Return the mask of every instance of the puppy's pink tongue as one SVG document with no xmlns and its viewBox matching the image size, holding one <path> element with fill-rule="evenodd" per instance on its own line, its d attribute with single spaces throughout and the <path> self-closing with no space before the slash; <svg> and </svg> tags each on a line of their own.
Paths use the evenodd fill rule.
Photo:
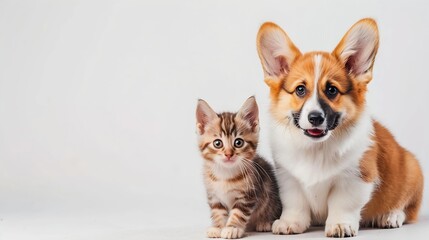
<svg viewBox="0 0 429 240">
<path fill-rule="evenodd" d="M 308 129 L 307 131 L 310 135 L 317 136 L 321 135 L 324 131 L 320 129 Z"/>
</svg>

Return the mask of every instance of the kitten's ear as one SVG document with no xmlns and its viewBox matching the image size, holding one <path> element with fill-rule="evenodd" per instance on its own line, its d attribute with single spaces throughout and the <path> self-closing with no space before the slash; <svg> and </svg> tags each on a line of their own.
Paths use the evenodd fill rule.
<svg viewBox="0 0 429 240">
<path fill-rule="evenodd" d="M 258 52 L 264 71 L 265 82 L 270 86 L 278 81 L 278 79 L 288 73 L 291 65 L 297 57 L 301 55 L 300 51 L 293 43 L 286 33 L 277 25 L 270 22 L 265 22 L 260 28 L 257 37 L 257 46 Z"/>
<path fill-rule="evenodd" d="M 196 111 L 197 127 L 197 131 L 200 136 L 204 133 L 204 129 L 207 124 L 208 123 L 219 117 L 217 115 L 209 105 L 204 100 L 200 99 L 199 98 Z"/>
<path fill-rule="evenodd" d="M 237 114 L 239 117 L 249 122 L 252 127 L 252 131 L 257 132 L 259 129 L 259 112 L 257 104 L 254 96 L 252 96 L 247 99 Z"/>
<path fill-rule="evenodd" d="M 348 72 L 348 74 L 353 76 L 354 79 L 367 83 L 371 81 L 372 77 L 372 70 L 379 43 L 379 39 L 378 28 L 375 20 L 367 18 L 359 21 L 352 26 L 342 39 L 333 52 L 333 55 L 339 59 Z"/>
</svg>

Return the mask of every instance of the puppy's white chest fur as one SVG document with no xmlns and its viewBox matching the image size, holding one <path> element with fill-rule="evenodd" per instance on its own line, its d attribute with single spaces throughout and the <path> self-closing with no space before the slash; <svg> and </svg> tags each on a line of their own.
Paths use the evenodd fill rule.
<svg viewBox="0 0 429 240">
<path fill-rule="evenodd" d="M 369 189 L 356 189 L 357 191 L 372 192 L 372 183 L 368 187 L 360 177 L 359 162 L 366 150 L 372 145 L 371 136 L 373 130 L 371 118 L 368 114 L 363 114 L 362 117 L 351 131 L 346 134 L 334 136 L 324 142 L 316 143 L 303 134 L 301 130 L 296 128 L 292 125 L 287 127 L 273 123 L 271 131 L 271 144 L 280 188 L 281 196 L 286 196 L 287 199 L 295 197 L 286 195 L 291 192 L 296 192 L 294 188 L 298 188 L 302 195 L 296 197 L 307 203 L 311 210 L 313 222 L 319 223 L 323 223 L 326 219 L 328 211 L 328 200 L 331 189 L 336 185 L 362 186 Z"/>
</svg>

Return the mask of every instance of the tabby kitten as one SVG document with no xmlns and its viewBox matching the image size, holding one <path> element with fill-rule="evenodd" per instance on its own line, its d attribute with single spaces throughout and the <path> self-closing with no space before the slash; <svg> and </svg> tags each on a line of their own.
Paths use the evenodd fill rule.
<svg viewBox="0 0 429 240">
<path fill-rule="evenodd" d="M 258 107 L 254 97 L 250 97 L 241 108 L 238 113 L 226 113 L 216 114 L 204 100 L 199 100 L 196 112 L 199 147 L 204 160 L 204 177 L 208 200 L 211 211 L 212 225 L 207 232 L 207 236 L 211 238 L 241 238 L 246 230 L 271 231 L 272 222 L 280 217 L 282 208 L 278 192 L 278 187 L 273 170 L 270 164 L 256 154 L 259 134 L 259 126 Z"/>
</svg>

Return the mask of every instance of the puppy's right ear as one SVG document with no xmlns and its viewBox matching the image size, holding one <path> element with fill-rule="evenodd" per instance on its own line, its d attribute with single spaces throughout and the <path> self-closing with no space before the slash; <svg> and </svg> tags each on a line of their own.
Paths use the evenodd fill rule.
<svg viewBox="0 0 429 240">
<path fill-rule="evenodd" d="M 288 74 L 291 65 L 301 53 L 297 47 L 293 43 L 285 32 L 277 25 L 270 22 L 265 22 L 260 28 L 257 37 L 257 48 L 264 72 L 265 81 L 270 87 L 272 83 L 278 82 L 283 76 Z"/>
<path fill-rule="evenodd" d="M 354 24 L 344 36 L 333 52 L 333 53 L 341 62 L 349 75 L 354 79 L 368 84 L 372 79 L 372 71 L 379 44 L 379 36 L 377 24 L 375 20 L 368 18 L 361 20 Z"/>
<path fill-rule="evenodd" d="M 197 134 L 202 135 L 207 124 L 217 118 L 219 117 L 217 115 L 210 106 L 204 100 L 200 99 L 198 101 L 196 112 L 197 125 L 196 123 L 197 129 Z"/>
</svg>

